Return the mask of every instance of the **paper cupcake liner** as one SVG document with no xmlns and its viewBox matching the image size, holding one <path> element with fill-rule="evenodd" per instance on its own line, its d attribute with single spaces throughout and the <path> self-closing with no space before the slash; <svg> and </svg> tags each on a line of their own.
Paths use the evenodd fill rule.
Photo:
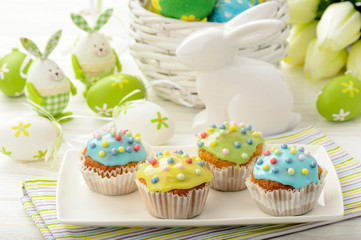
<svg viewBox="0 0 361 240">
<path fill-rule="evenodd" d="M 137 188 L 135 183 L 136 173 L 139 164 L 135 167 L 120 167 L 115 170 L 109 171 L 105 171 L 91 167 L 86 167 L 84 164 L 84 160 L 82 155 L 81 164 L 81 172 L 86 183 L 92 191 L 106 195 L 124 195 L 135 191 Z M 101 176 L 105 174 L 105 177 Z"/>
<path fill-rule="evenodd" d="M 187 196 L 182 196 L 168 192 L 151 192 L 147 189 L 146 185 L 142 183 L 137 179 L 135 181 L 138 187 L 141 196 L 149 213 L 154 216 L 159 218 L 172 219 L 187 219 L 192 218 L 200 214 L 204 207 L 209 191 L 209 184 L 206 184 L 204 188 L 200 189 L 194 189 L 189 192 Z"/>
<path fill-rule="evenodd" d="M 308 185 L 298 190 L 281 190 L 266 191 L 261 187 L 257 184 L 251 181 L 250 178 L 247 178 L 246 183 L 248 189 L 252 198 L 256 203 L 259 208 L 265 213 L 274 216 L 293 216 L 300 215 L 304 214 L 308 212 L 314 207 L 318 200 L 325 184 L 324 177 L 321 177 L 320 182 L 316 184 L 314 183 Z"/>
<path fill-rule="evenodd" d="M 255 163 L 259 156 L 252 158 L 247 165 L 236 168 L 236 166 L 232 166 L 225 168 L 216 168 L 213 164 L 206 161 L 203 161 L 206 168 L 210 170 L 214 177 L 210 184 L 210 187 L 217 190 L 230 192 L 233 191 L 239 191 L 246 188 L 245 179 L 251 175 Z"/>
</svg>

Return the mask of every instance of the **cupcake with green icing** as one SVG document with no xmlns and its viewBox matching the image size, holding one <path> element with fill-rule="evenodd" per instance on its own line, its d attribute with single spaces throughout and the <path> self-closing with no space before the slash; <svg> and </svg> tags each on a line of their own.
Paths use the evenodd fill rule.
<svg viewBox="0 0 361 240">
<path fill-rule="evenodd" d="M 249 191 L 251 196 L 262 211 L 270 215 L 277 216 L 289 216 L 305 214 L 311 210 L 317 202 L 325 183 L 324 179 L 327 172 L 320 167 L 312 154 L 303 147 L 290 146 L 283 144 L 279 147 L 273 147 L 265 151 L 261 157 L 257 161 L 254 167 L 253 172 L 246 182 Z"/>
<path fill-rule="evenodd" d="M 154 216 L 159 218 L 174 219 L 186 219 L 194 217 L 200 214 L 204 207 L 209 191 L 209 184 L 214 176 L 211 173 L 203 164 L 200 158 L 193 156 L 192 157 L 180 150 L 173 153 L 166 151 L 157 153 L 155 158 L 149 158 L 148 161 L 140 166 L 136 173 L 136 182 L 139 191 L 149 213 Z"/>
<path fill-rule="evenodd" d="M 225 122 L 218 126 L 212 124 L 206 131 L 199 134 L 199 138 L 197 143 L 198 149 L 198 156 L 203 160 L 206 167 L 211 171 L 214 176 L 211 187 L 217 190 L 226 191 L 238 191 L 246 188 L 245 182 L 246 178 L 250 176 L 255 162 L 262 154 L 265 141 L 262 137 L 262 133 L 252 130 L 252 126 L 241 123 L 240 125 L 235 122 Z"/>
<path fill-rule="evenodd" d="M 128 130 L 121 130 L 109 129 L 108 131 L 102 134 L 98 132 L 94 133 L 93 138 L 89 139 L 86 146 L 81 155 L 81 172 L 86 183 L 92 191 L 106 195 L 124 195 L 133 192 L 137 189 L 135 182 L 135 174 L 140 163 L 145 162 L 149 153 L 151 155 L 149 148 L 144 146 L 138 133 L 134 135 Z"/>
</svg>

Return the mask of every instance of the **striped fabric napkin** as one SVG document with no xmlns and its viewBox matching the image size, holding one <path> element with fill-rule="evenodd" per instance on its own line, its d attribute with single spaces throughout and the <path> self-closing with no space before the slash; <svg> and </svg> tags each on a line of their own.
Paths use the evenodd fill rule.
<svg viewBox="0 0 361 240">
<path fill-rule="evenodd" d="M 60 224 L 57 220 L 56 213 L 56 180 L 30 180 L 23 183 L 23 195 L 22 200 L 24 207 L 46 239 L 166 239 L 211 239 L 209 238 L 226 239 L 240 238 L 247 239 L 260 239 L 278 236 L 300 231 L 324 225 L 329 224 L 334 222 L 319 222 L 295 224 L 283 224 L 253 225 L 218 227 L 189 227 L 167 228 L 131 228 L 97 227 L 69 226 Z M 332 141 L 323 133 L 313 127 L 308 127 L 290 132 L 267 139 L 267 143 L 274 143 L 285 142 L 289 144 L 305 144 L 320 145 L 324 146 L 328 153 L 337 172 L 341 184 L 344 201 L 344 216 L 342 220 L 358 216 L 361 216 L 361 164 Z"/>
</svg>

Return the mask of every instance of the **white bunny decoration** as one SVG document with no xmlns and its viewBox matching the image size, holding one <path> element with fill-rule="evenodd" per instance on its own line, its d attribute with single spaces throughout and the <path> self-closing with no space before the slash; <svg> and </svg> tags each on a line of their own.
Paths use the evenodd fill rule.
<svg viewBox="0 0 361 240">
<path fill-rule="evenodd" d="M 278 20 L 270 19 L 277 8 L 277 4 L 267 2 L 252 8 L 242 13 L 222 26 L 205 28 L 191 34 L 178 47 L 176 53 L 180 61 L 197 72 L 196 88 L 199 96 L 206 106 L 205 110 L 201 112 L 195 117 L 192 128 L 195 133 L 203 131 L 213 123 L 219 124 L 225 121 L 233 121 L 249 123 L 257 130 L 262 131 L 264 135 L 270 135 L 282 132 L 292 128 L 300 121 L 300 115 L 293 112 L 293 98 L 287 82 L 280 71 L 272 65 L 266 62 L 237 55 L 237 48 L 244 46 L 249 46 L 272 37 L 284 27 L 284 23 Z M 254 14 L 249 14 L 250 10 Z"/>
</svg>

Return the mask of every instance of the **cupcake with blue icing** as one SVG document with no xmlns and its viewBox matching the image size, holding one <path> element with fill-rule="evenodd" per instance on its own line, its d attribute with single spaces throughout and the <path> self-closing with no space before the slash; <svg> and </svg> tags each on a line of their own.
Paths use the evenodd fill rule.
<svg viewBox="0 0 361 240">
<path fill-rule="evenodd" d="M 255 162 L 262 154 L 265 141 L 262 136 L 262 133 L 253 130 L 251 125 L 242 123 L 238 124 L 235 122 L 224 122 L 218 126 L 214 124 L 210 125 L 206 131 L 199 134 L 199 138 L 197 143 L 198 151 L 198 156 L 203 160 L 206 167 L 211 171 L 214 176 L 211 187 L 217 190 L 224 191 L 238 191 L 246 188 L 245 182 L 246 178 L 250 176 Z"/>
<path fill-rule="evenodd" d="M 139 164 L 143 163 L 147 158 L 147 154 L 149 153 L 149 149 L 144 146 L 138 133 L 134 135 L 128 130 L 123 130 L 109 129 L 107 132 L 103 133 L 96 132 L 90 140 L 88 140 L 87 145 L 82 153 L 81 160 L 81 172 L 87 184 L 92 191 L 107 195 L 122 195 L 130 193 L 137 189 L 135 182 L 135 173 L 138 168 Z"/>
<path fill-rule="evenodd" d="M 277 216 L 286 216 L 301 215 L 310 211 L 317 202 L 325 183 L 324 179 L 327 172 L 321 168 L 312 154 L 303 147 L 290 146 L 283 144 L 279 147 L 273 147 L 269 150 L 264 151 L 263 155 L 259 158 L 254 166 L 251 176 L 247 179 L 246 183 L 251 196 L 262 211 L 270 215 Z"/>
<path fill-rule="evenodd" d="M 171 153 L 167 151 L 157 153 L 155 157 L 148 158 L 148 161 L 140 166 L 136 173 L 136 182 L 141 196 L 149 213 L 154 216 L 159 218 L 174 219 L 185 219 L 195 217 L 201 213 L 204 207 L 209 191 L 209 184 L 213 177 L 210 171 L 204 165 L 200 158 L 194 156 L 190 156 L 181 150 Z"/>
</svg>

